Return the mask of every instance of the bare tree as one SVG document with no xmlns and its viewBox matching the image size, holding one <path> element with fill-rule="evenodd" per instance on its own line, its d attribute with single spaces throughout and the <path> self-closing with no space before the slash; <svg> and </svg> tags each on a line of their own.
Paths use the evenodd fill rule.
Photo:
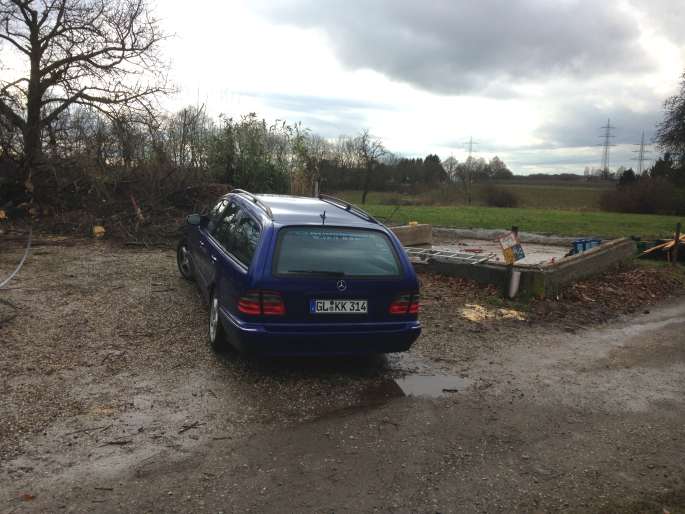
<svg viewBox="0 0 685 514">
<path fill-rule="evenodd" d="M 466 161 L 467 162 L 457 164 L 456 169 L 456 174 L 462 182 L 462 188 L 468 204 L 471 205 L 472 201 L 472 187 L 477 170 L 476 169 L 478 162 L 475 158 L 469 156 Z"/>
<path fill-rule="evenodd" d="M 357 154 L 355 146 L 355 138 L 345 135 L 341 135 L 331 144 L 331 151 L 333 160 L 341 167 L 350 169 L 356 167 L 358 164 Z"/>
<path fill-rule="evenodd" d="M 331 146 L 326 139 L 316 134 L 312 134 L 306 130 L 302 130 L 300 126 L 296 124 L 295 129 L 295 136 L 292 142 L 294 155 L 296 156 L 297 162 L 296 166 L 299 170 L 306 184 L 307 194 L 315 196 L 319 193 L 321 169 L 322 162 L 331 155 Z"/>
<path fill-rule="evenodd" d="M 168 118 L 166 126 L 167 143 L 169 147 L 169 153 L 174 163 L 181 168 L 205 168 L 207 163 L 207 148 L 209 144 L 209 135 L 212 129 L 212 120 L 207 116 L 204 105 L 198 107 L 188 106 Z"/>
<path fill-rule="evenodd" d="M 145 0 L 0 0 L 0 41 L 9 47 L 19 59 L 18 75 L 9 80 L 0 79 L 0 114 L 22 133 L 24 161 L 28 173 L 27 188 L 31 189 L 31 170 L 41 163 L 43 131 L 71 106 L 87 106 L 108 115 L 123 108 L 144 114 L 152 95 L 166 90 L 163 66 L 158 51 L 160 41 L 165 37 L 147 8 Z"/>
<path fill-rule="evenodd" d="M 370 135 L 368 129 L 364 129 L 354 140 L 354 146 L 359 164 L 361 164 L 365 171 L 362 198 L 362 204 L 365 204 L 368 193 L 372 172 L 378 164 L 380 160 L 387 152 L 381 140 Z"/>
<path fill-rule="evenodd" d="M 459 163 L 457 159 L 451 156 L 446 159 L 442 163 L 446 173 L 450 182 L 456 182 L 458 178 L 458 169 Z"/>
<path fill-rule="evenodd" d="M 657 125 L 656 142 L 661 150 L 669 153 L 679 161 L 679 166 L 685 170 L 685 72 L 683 72 L 679 93 L 667 99 L 664 103 L 664 120 Z"/>
</svg>

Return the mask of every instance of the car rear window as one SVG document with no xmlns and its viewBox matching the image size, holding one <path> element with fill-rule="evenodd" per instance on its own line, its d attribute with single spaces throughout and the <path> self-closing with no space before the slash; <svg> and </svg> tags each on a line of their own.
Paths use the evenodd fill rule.
<svg viewBox="0 0 685 514">
<path fill-rule="evenodd" d="M 364 277 L 384 277 L 400 275 L 400 265 L 396 254 L 387 235 L 379 231 L 358 229 L 315 227 L 287 227 L 280 230 L 274 267 L 276 275 L 332 275 Z"/>
</svg>

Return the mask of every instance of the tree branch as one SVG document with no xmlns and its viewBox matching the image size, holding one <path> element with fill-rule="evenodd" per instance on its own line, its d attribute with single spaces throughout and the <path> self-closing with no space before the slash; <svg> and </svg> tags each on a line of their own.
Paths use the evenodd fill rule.
<svg viewBox="0 0 685 514">
<path fill-rule="evenodd" d="M 10 35 L 11 33 L 7 27 L 5 30 L 7 34 L 0 33 L 0 39 L 3 39 L 9 42 L 13 45 L 20 51 L 26 55 L 30 55 L 30 49 L 23 46 L 13 39 Z"/>
<path fill-rule="evenodd" d="M 12 122 L 12 124 L 21 130 L 25 130 L 26 124 L 23 118 L 14 112 L 14 110 L 10 107 L 0 98 L 0 113 Z"/>
</svg>

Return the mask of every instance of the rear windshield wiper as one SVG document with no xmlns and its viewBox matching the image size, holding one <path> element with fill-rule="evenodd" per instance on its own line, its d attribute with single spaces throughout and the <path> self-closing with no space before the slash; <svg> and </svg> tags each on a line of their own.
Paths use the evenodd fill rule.
<svg viewBox="0 0 685 514">
<path fill-rule="evenodd" d="M 315 270 L 288 270 L 287 273 L 300 274 L 320 275 L 329 276 L 341 277 L 345 276 L 345 273 L 341 271 L 337 271 Z"/>
</svg>

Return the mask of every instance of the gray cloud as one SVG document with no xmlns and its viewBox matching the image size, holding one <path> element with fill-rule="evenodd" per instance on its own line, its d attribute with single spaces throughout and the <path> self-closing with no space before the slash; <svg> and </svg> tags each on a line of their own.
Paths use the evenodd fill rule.
<svg viewBox="0 0 685 514">
<path fill-rule="evenodd" d="M 675 44 L 682 47 L 685 43 L 685 33 L 682 28 L 685 27 L 685 9 L 681 0 L 651 0 L 647 2 L 640 0 L 632 0 L 632 6 L 647 16 L 650 25 L 655 29 L 658 34 L 665 36 Z"/>
<path fill-rule="evenodd" d="M 445 94 L 473 93 L 499 97 L 513 94 L 509 84 L 543 81 L 550 76 L 584 78 L 615 72 L 634 72 L 651 68 L 648 57 L 638 43 L 639 30 L 633 18 L 617 8 L 614 1 L 570 0 L 555 2 L 544 0 L 439 0 L 428 2 L 409 0 L 378 0 L 370 2 L 303 0 L 285 0 L 276 4 L 261 5 L 261 11 L 273 21 L 324 31 L 342 64 L 354 69 L 368 68 L 429 91 Z"/>
<path fill-rule="evenodd" d="M 243 92 L 242 95 L 260 99 L 273 107 L 290 111 L 299 112 L 345 112 L 363 110 L 397 110 L 397 107 L 387 103 L 345 98 L 298 95 L 274 93 L 255 93 Z"/>
<path fill-rule="evenodd" d="M 585 166 L 599 167 L 602 159 L 602 128 L 609 117 L 614 128 L 612 142 L 610 165 L 613 170 L 618 166 L 637 167 L 635 151 L 644 129 L 646 144 L 651 144 L 654 136 L 656 124 L 662 119 L 662 111 L 657 107 L 661 104 L 656 99 L 652 102 L 656 109 L 648 111 L 637 111 L 623 105 L 616 105 L 611 108 L 601 108 L 582 98 L 560 101 L 550 114 L 549 120 L 536 129 L 532 135 L 542 140 L 539 144 L 520 146 L 512 146 L 504 144 L 493 145 L 486 137 L 478 137 L 479 144 L 474 147 L 476 153 L 492 153 L 501 156 L 514 172 L 537 172 L 554 173 L 565 172 L 582 173 Z M 443 146 L 463 149 L 465 138 L 446 141 Z M 652 145 L 648 160 L 655 158 L 659 152 Z"/>
<path fill-rule="evenodd" d="M 291 122 L 301 122 L 303 126 L 326 138 L 333 138 L 342 135 L 349 135 L 356 134 L 359 130 L 367 125 L 367 117 L 369 112 L 375 110 L 397 110 L 394 106 L 380 102 L 330 97 L 323 97 L 270 93 L 257 94 L 253 93 L 241 93 L 242 95 L 257 98 L 272 108 L 283 112 Z"/>
<path fill-rule="evenodd" d="M 635 111 L 623 106 L 619 106 L 609 109 L 605 109 L 589 104 L 580 102 L 576 104 L 562 103 L 558 109 L 558 114 L 550 121 L 544 124 L 536 131 L 535 135 L 547 142 L 541 147 L 554 148 L 583 147 L 601 144 L 604 131 L 600 128 L 606 125 L 607 119 L 611 119 L 611 125 L 614 126 L 612 143 L 618 145 L 639 143 L 643 129 L 646 140 L 651 142 L 654 136 L 656 125 L 663 117 L 662 111 L 657 109 L 646 111 Z M 654 107 L 659 106 L 659 102 L 654 101 Z"/>
<path fill-rule="evenodd" d="M 639 143 L 643 129 L 646 142 L 652 143 L 656 126 L 663 116 L 662 110 L 635 111 L 623 106 L 616 106 L 610 109 L 600 108 L 580 100 L 576 102 L 563 102 L 555 108 L 556 113 L 549 116 L 549 120 L 533 131 L 532 135 L 541 140 L 540 144 L 522 145 L 492 144 L 486 137 L 474 136 L 474 140 L 479 142 L 473 147 L 480 152 L 533 151 L 583 148 L 601 145 L 604 132 L 601 127 L 606 125 L 608 118 L 614 128 L 611 132 L 613 145 L 629 145 Z M 447 148 L 465 148 L 468 137 L 444 140 L 440 145 Z M 655 100 L 654 105 L 658 106 L 659 102 Z"/>
</svg>

